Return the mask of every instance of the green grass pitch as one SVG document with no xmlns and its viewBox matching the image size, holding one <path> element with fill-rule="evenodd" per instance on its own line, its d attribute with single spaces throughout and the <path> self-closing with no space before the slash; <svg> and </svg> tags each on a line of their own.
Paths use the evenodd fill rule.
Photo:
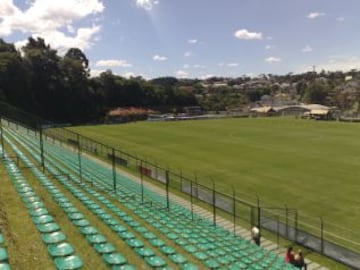
<svg viewBox="0 0 360 270">
<path fill-rule="evenodd" d="M 147 159 L 176 171 L 182 170 L 187 175 L 197 174 L 200 180 L 214 179 L 218 188 L 229 193 L 233 185 L 239 194 L 245 193 L 251 196 L 257 194 L 264 205 L 297 208 L 300 215 L 313 217 L 313 219 L 302 218 L 317 223 L 318 217 L 322 216 L 326 224 L 333 223 L 331 231 L 337 233 L 336 226 L 351 228 L 352 233 L 360 230 L 360 124 L 301 120 L 290 118 L 247 118 L 245 119 L 233 119 L 169 122 L 139 122 L 130 124 L 77 127 L 71 129 L 84 135 Z M 355 241 L 355 235 L 349 234 Z"/>
</svg>

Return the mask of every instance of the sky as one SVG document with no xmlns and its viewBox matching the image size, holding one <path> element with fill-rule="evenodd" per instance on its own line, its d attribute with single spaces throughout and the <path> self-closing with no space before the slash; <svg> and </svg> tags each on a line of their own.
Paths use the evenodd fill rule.
<svg viewBox="0 0 360 270">
<path fill-rule="evenodd" d="M 90 62 L 91 74 L 95 76 L 110 68 L 114 73 L 125 77 L 134 76 L 142 76 L 147 79 L 166 76 L 172 76 L 180 78 L 198 78 L 203 79 L 214 76 L 235 77 L 246 76 L 256 76 L 260 74 L 276 74 L 299 73 L 309 71 L 315 67 L 316 71 L 327 70 L 349 70 L 353 68 L 360 68 L 360 1 L 356 0 L 31 0 L 0 0 L 0 37 L 7 42 L 15 43 L 19 49 L 25 44 L 28 37 L 41 37 L 62 55 L 72 46 L 83 50 Z"/>
</svg>

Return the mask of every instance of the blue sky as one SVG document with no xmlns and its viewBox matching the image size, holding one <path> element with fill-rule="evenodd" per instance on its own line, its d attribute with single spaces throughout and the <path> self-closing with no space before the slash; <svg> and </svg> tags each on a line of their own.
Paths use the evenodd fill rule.
<svg viewBox="0 0 360 270">
<path fill-rule="evenodd" d="M 204 78 L 211 76 L 225 76 L 236 77 L 244 75 L 257 75 L 262 73 L 283 74 L 291 72 L 297 73 L 311 70 L 314 64 L 317 70 L 347 70 L 360 67 L 360 17 L 358 13 L 360 9 L 360 1 L 355 0 L 201 0 L 6 0 L 0 0 L 0 37 L 9 42 L 14 42 L 20 48 L 29 36 L 41 36 L 54 48 L 63 53 L 70 47 L 78 47 L 85 52 L 91 63 L 92 74 L 97 74 L 107 69 L 112 69 L 114 73 L 124 76 L 135 76 L 140 75 L 146 78 L 165 76 Z"/>
</svg>

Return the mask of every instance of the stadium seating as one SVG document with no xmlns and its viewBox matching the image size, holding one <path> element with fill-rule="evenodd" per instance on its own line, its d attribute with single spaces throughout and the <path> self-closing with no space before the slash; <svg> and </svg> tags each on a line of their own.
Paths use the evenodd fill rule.
<svg viewBox="0 0 360 270">
<path fill-rule="evenodd" d="M 66 240 L 66 236 L 61 231 L 59 225 L 55 222 L 53 217 L 49 214 L 44 204 L 40 198 L 31 187 L 15 163 L 10 160 L 6 160 L 5 166 L 12 182 L 15 188 L 22 200 L 35 226 L 41 235 L 44 243 L 49 249 L 51 244 L 52 245 L 66 244 L 71 252 L 67 252 L 66 254 L 55 254 L 49 253 L 53 259 L 57 269 L 80 269 L 83 265 L 81 258 L 76 255 L 72 247 Z M 5 249 L 1 247 L 0 250 L 0 262 L 3 264 L 1 269 L 6 269 L 6 264 L 8 259 L 7 254 Z M 5 152 L 5 159 L 7 156 Z"/>
<path fill-rule="evenodd" d="M 191 257 L 193 261 L 211 269 L 295 269 L 291 265 L 286 263 L 274 254 L 239 237 L 235 237 L 221 227 L 214 227 L 210 221 L 205 220 L 198 216 L 192 221 L 192 213 L 187 209 L 175 203 L 171 203 L 170 211 L 166 207 L 166 198 L 149 190 L 144 187 L 144 202 L 141 198 L 141 185 L 122 175 L 117 176 L 117 191 L 113 193 L 112 176 L 112 171 L 108 168 L 83 155 L 81 177 L 79 174 L 78 157 L 76 153 L 69 149 L 47 139 L 44 143 L 45 151 L 46 168 L 59 182 L 65 188 L 87 208 L 90 212 L 94 214 L 131 248 L 151 267 L 165 269 L 169 261 L 183 269 L 197 269 L 197 267 L 186 258 Z M 71 223 L 78 227 L 80 232 L 103 258 L 106 264 L 118 267 L 126 264 L 126 257 L 115 251 L 114 246 L 92 226 L 86 218 L 86 213 L 81 213 L 71 203 L 40 170 L 32 166 L 33 173 L 67 215 Z M 7 129 L 6 140 L 26 164 L 31 165 L 25 154 L 21 153 L 15 144 L 19 144 L 26 150 L 26 154 L 40 162 L 39 141 L 33 134 L 19 130 Z M 34 199 L 27 199 L 27 203 L 37 205 L 41 214 L 33 218 L 34 223 L 52 224 L 51 216 L 46 213 L 46 209 L 41 208 L 41 201 Z M 69 254 L 69 246 L 63 245 L 57 249 L 51 245 L 51 254 Z M 61 240 L 63 236 L 54 228 L 49 228 L 53 233 L 53 238 L 48 239 L 44 242 Z M 112 203 L 115 198 L 120 203 Z M 162 255 L 157 256 L 155 250 Z"/>
</svg>

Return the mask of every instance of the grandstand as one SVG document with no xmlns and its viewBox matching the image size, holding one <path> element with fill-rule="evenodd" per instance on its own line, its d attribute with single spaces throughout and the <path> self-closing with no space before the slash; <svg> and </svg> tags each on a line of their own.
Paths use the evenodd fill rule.
<svg viewBox="0 0 360 270">
<path fill-rule="evenodd" d="M 114 193 L 112 169 L 82 154 L 79 164 L 79 153 L 70 145 L 66 145 L 49 137 L 42 140 L 40 132 L 6 120 L 6 127 L 2 125 L 2 161 L 17 193 L 32 222 L 23 225 L 36 227 L 55 269 L 84 269 L 86 263 L 74 247 L 74 240 L 66 234 L 67 227 L 74 227 L 87 243 L 88 248 L 94 251 L 102 261 L 104 269 L 134 269 L 138 268 L 157 269 L 295 269 L 292 265 L 285 263 L 283 257 L 256 245 L 245 239 L 219 226 L 215 226 L 211 221 L 191 211 L 182 205 L 155 192 L 124 175 L 117 174 L 117 185 Z M 57 222 L 58 214 L 50 211 L 47 206 L 51 202 L 38 195 L 34 185 L 42 186 L 51 200 L 66 217 L 68 221 L 64 226 Z M 12 265 L 12 253 L 8 256 L 4 248 L 0 246 L 0 269 L 10 269 Z M 89 216 L 96 217 L 101 226 L 92 223 Z M 36 179 L 36 183 L 30 183 L 27 178 L 29 174 Z M 124 248 L 119 249 L 115 241 L 120 241 Z M 131 261 L 127 258 L 135 255 L 139 259 Z"/>
</svg>

